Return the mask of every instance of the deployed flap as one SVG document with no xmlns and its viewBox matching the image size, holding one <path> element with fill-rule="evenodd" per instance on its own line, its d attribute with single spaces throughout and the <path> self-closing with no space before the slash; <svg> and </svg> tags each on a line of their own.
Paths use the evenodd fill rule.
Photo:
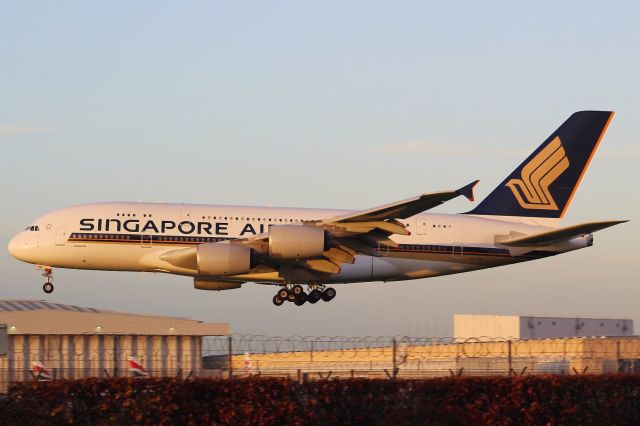
<svg viewBox="0 0 640 426">
<path fill-rule="evenodd" d="M 532 235 L 517 234 L 517 235 L 512 234 L 507 239 L 500 238 L 499 244 L 504 246 L 515 247 L 547 246 L 572 239 L 583 235 L 591 233 L 622 223 L 627 222 L 625 219 L 618 221 L 612 221 L 590 222 L 552 230 Z"/>
<path fill-rule="evenodd" d="M 425 194 L 419 196 L 374 208 L 324 220 L 323 223 L 367 222 L 380 221 L 392 219 L 405 219 L 412 216 L 435 207 L 445 202 L 462 195 L 473 202 L 473 188 L 479 181 L 477 180 L 457 190 Z"/>
</svg>

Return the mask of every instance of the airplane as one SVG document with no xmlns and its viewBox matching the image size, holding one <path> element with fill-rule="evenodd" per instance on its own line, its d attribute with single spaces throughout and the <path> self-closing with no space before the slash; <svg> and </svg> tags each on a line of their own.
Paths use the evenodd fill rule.
<svg viewBox="0 0 640 426">
<path fill-rule="evenodd" d="M 240 288 L 246 282 L 279 286 L 272 301 L 277 307 L 288 301 L 298 305 L 332 300 L 337 294 L 332 285 L 362 282 L 411 280 L 466 272 L 539 259 L 591 246 L 594 232 L 625 222 L 621 220 L 591 222 L 562 227 L 560 223 L 583 176 L 614 114 L 608 111 L 581 111 L 573 114 L 474 209 L 460 214 L 437 214 L 424 212 L 461 195 L 472 201 L 475 181 L 458 189 L 425 194 L 362 211 L 298 208 L 254 207 L 131 202 L 105 202 L 68 207 L 45 214 L 9 241 L 8 250 L 16 259 L 38 265 L 46 279 L 43 289 L 46 294 L 53 291 L 53 267 L 96 270 L 159 272 L 193 277 L 194 287 L 201 290 L 224 290 Z"/>
<path fill-rule="evenodd" d="M 30 371 L 35 381 L 50 381 L 54 379 L 50 371 L 46 368 L 42 362 L 37 361 L 32 364 Z"/>
<path fill-rule="evenodd" d="M 128 364 L 129 370 L 134 378 L 145 378 L 150 376 L 143 366 L 141 362 L 140 363 L 136 357 L 132 356 L 128 358 Z"/>
</svg>

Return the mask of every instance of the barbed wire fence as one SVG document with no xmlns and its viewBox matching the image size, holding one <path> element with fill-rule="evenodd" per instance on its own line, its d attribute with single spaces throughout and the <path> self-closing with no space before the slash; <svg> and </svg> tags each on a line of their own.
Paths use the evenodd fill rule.
<svg viewBox="0 0 640 426">
<path fill-rule="evenodd" d="M 472 375 L 577 374 L 594 373 L 640 373 L 640 337 L 620 337 L 566 338 L 525 340 L 482 337 L 465 339 L 399 336 L 372 336 L 358 337 L 336 336 L 274 336 L 234 334 L 229 336 L 214 336 L 202 338 L 201 347 L 179 355 L 167 355 L 167 351 L 156 348 L 145 349 L 138 358 L 146 377 L 219 377 L 266 376 L 293 377 L 302 380 L 324 379 L 337 377 L 408 378 Z M 46 354 L 51 366 L 50 378 L 118 377 L 135 375 L 126 365 L 126 360 L 137 353 L 135 348 L 120 345 L 111 349 L 55 352 Z M 0 367 L 0 387 L 14 380 L 41 380 L 28 364 L 32 361 L 45 358 L 43 353 L 33 352 L 18 355 L 15 363 L 19 367 L 12 372 Z M 99 368 L 80 368 L 89 361 L 103 359 Z"/>
<path fill-rule="evenodd" d="M 203 344 L 203 360 L 227 359 L 227 376 L 256 374 L 265 375 L 274 374 L 311 373 L 326 374 L 374 377 L 415 377 L 453 375 L 478 375 L 567 374 L 640 372 L 640 338 L 567 338 L 524 340 L 481 337 L 464 339 L 398 336 L 377 336 L 355 337 L 333 336 L 291 336 L 233 335 L 225 337 L 207 338 Z"/>
</svg>

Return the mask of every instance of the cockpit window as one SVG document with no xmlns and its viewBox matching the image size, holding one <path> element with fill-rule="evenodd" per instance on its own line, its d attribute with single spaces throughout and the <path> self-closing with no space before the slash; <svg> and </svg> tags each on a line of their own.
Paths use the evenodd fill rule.
<svg viewBox="0 0 640 426">
<path fill-rule="evenodd" d="M 39 226 L 30 226 L 26 228 L 25 227 L 25 231 L 40 231 Z"/>
</svg>

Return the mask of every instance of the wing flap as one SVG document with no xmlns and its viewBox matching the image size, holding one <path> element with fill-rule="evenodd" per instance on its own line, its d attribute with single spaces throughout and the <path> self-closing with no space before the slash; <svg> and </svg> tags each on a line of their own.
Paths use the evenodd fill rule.
<svg viewBox="0 0 640 426">
<path fill-rule="evenodd" d="M 323 256 L 335 263 L 348 263 L 352 264 L 356 261 L 354 255 L 349 252 L 335 247 L 333 247 L 323 252 Z"/>
</svg>

